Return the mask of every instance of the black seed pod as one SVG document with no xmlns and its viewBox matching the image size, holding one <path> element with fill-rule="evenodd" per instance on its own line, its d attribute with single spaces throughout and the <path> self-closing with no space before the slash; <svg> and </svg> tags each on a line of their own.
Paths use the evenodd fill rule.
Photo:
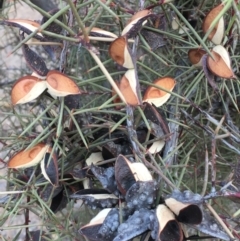
<svg viewBox="0 0 240 241">
<path fill-rule="evenodd" d="M 125 198 L 127 205 L 128 208 L 134 210 L 136 210 L 140 208 L 147 208 L 149 209 L 154 206 L 154 202 L 156 199 L 157 185 L 154 181 L 142 182 L 139 181 L 132 185 L 132 186 L 127 192 Z"/>
<path fill-rule="evenodd" d="M 153 211 L 146 209 L 142 209 L 135 211 L 133 215 L 128 218 L 127 221 L 121 224 L 118 229 L 118 233 L 116 237 L 115 237 L 113 241 L 126 241 L 139 235 L 143 233 L 148 230 L 148 225 L 150 221 L 149 217 L 152 215 L 153 215 Z"/>
<path fill-rule="evenodd" d="M 76 199 L 80 199 L 84 201 L 84 203 L 94 209 L 97 208 L 110 208 L 114 206 L 118 203 L 118 197 L 117 197 L 114 195 L 107 192 L 106 190 L 102 189 L 83 189 L 70 196 L 72 198 Z"/>
</svg>

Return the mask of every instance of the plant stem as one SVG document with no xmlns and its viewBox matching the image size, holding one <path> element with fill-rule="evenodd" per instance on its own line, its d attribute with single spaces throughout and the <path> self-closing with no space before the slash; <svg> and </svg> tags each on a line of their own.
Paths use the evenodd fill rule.
<svg viewBox="0 0 240 241">
<path fill-rule="evenodd" d="M 68 3 L 71 9 L 73 14 L 76 19 L 79 26 L 84 36 L 84 41 L 87 43 L 89 43 L 89 40 L 88 35 L 86 31 L 85 27 L 78 13 L 76 8 L 73 3 L 72 0 L 67 0 Z"/>
</svg>

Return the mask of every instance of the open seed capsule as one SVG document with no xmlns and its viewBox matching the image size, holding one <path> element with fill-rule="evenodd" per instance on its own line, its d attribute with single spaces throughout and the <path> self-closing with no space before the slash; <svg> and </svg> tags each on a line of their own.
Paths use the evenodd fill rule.
<svg viewBox="0 0 240 241">
<path fill-rule="evenodd" d="M 112 241 L 116 234 L 118 226 L 119 226 L 119 211 L 116 209 L 106 208 L 99 212 L 97 216 L 92 219 L 88 224 L 82 227 L 79 231 L 81 234 L 88 238 L 88 240 L 93 241 Z"/>
<path fill-rule="evenodd" d="M 25 76 L 17 80 L 17 81 L 14 85 L 11 92 L 11 96 L 12 104 L 14 105 L 19 104 L 23 104 L 31 101 L 35 99 L 47 88 L 46 83 L 46 82 L 36 77 L 32 76 Z"/>
<path fill-rule="evenodd" d="M 126 38 L 124 37 L 119 37 L 110 44 L 109 50 L 109 54 L 113 60 L 123 67 L 130 69 L 134 68 L 134 67 L 132 59 Z"/>
<path fill-rule="evenodd" d="M 196 204 L 184 203 L 179 201 L 174 198 L 170 197 L 170 198 L 165 199 L 165 203 L 176 216 L 178 221 L 181 222 L 189 224 L 198 224 L 202 222 L 202 213 L 201 208 L 197 205 Z"/>
<path fill-rule="evenodd" d="M 52 95 L 55 96 L 63 96 L 72 95 L 81 94 L 81 92 L 79 88 L 74 81 L 64 74 L 58 71 L 54 70 L 50 71 L 49 71 L 46 79 L 47 83 L 48 92 Z"/>
<path fill-rule="evenodd" d="M 207 61 L 207 65 L 211 72 L 216 75 L 220 77 L 229 79 L 231 78 L 235 78 L 233 71 L 231 67 L 231 64 L 229 55 L 227 51 L 223 46 L 219 45 L 216 45 L 211 52 L 214 58 L 214 59 L 209 56 L 208 55 Z"/>
<path fill-rule="evenodd" d="M 138 97 L 137 90 L 137 82 L 134 69 L 132 69 L 127 71 L 121 80 L 119 85 L 119 89 L 123 95 L 126 101 L 129 105 L 135 106 L 140 104 L 140 101 Z"/>
<path fill-rule="evenodd" d="M 224 34 L 224 19 L 222 16 L 211 32 L 208 36 L 208 39 L 212 41 L 215 44 L 220 44 L 222 41 Z M 207 32 L 211 26 L 211 25 L 223 8 L 224 6 L 225 5 L 221 4 L 211 10 L 206 16 L 203 22 L 202 28 L 204 33 L 208 33 Z"/>
<path fill-rule="evenodd" d="M 153 103 L 154 105 L 158 107 L 161 106 L 170 98 L 171 94 L 163 90 L 159 89 L 155 87 L 149 86 L 151 87 L 148 87 L 143 98 L 143 102 Z M 176 83 L 176 81 L 172 78 L 168 77 L 164 77 L 156 80 L 152 83 L 168 91 L 172 91 Z"/>
<path fill-rule="evenodd" d="M 5 23 L 10 26 L 17 27 L 27 34 L 29 34 L 37 30 L 41 25 L 38 23 L 37 22 L 25 19 L 7 19 L 9 20 L 4 20 Z M 39 37 L 41 40 L 43 37 L 44 36 L 40 33 L 37 33 L 35 36 L 35 37 Z"/>
<path fill-rule="evenodd" d="M 111 208 L 106 208 L 108 209 L 104 209 L 98 213 L 98 215 L 91 220 L 88 224 L 82 227 L 81 228 L 79 231 L 82 235 L 86 236 L 88 239 L 93 241 L 98 240 L 98 232 L 102 225 L 106 217 L 109 213 L 111 210 Z"/>
<path fill-rule="evenodd" d="M 152 231 L 151 235 L 153 239 L 157 240 L 166 241 L 170 241 L 168 240 L 175 241 L 182 241 L 183 239 L 183 233 L 180 225 L 175 218 L 173 213 L 166 206 L 162 204 L 161 204 L 157 206 L 155 213 L 155 217 L 151 219 L 150 226 L 150 228 Z"/>
<path fill-rule="evenodd" d="M 40 143 L 27 150 L 22 150 L 12 157 L 8 163 L 8 168 L 25 168 L 33 166 L 38 164 L 43 158 L 49 147 L 48 145 L 41 143 Z"/>
<path fill-rule="evenodd" d="M 206 52 L 206 51 L 202 49 L 190 49 L 188 52 L 188 57 L 192 65 L 197 66 L 195 67 L 202 66 L 201 60 L 204 54 L 205 56 Z"/>
<path fill-rule="evenodd" d="M 117 38 L 119 37 L 115 34 L 105 30 L 101 29 L 102 28 L 93 27 L 90 31 L 89 36 L 103 37 L 116 39 Z M 84 29 L 86 29 L 87 32 L 89 28 L 88 27 Z"/>
<path fill-rule="evenodd" d="M 181 192 L 178 190 L 174 190 L 170 196 L 166 198 L 167 202 L 166 203 L 173 212 L 176 213 L 177 217 L 181 219 L 185 223 L 191 224 L 195 228 L 200 231 L 208 235 L 211 235 L 222 240 L 231 240 L 228 236 L 223 230 L 221 226 L 217 223 L 214 217 L 213 217 L 200 206 L 204 201 L 203 197 L 199 194 L 193 193 L 188 190 Z M 181 204 L 187 205 L 185 207 Z M 195 214 L 191 216 L 190 214 Z M 181 215 L 181 218 L 178 216 Z"/>
<path fill-rule="evenodd" d="M 151 10 L 145 9 L 140 11 L 139 11 L 134 14 L 129 21 L 129 22 L 128 24 L 135 20 L 138 20 L 143 18 L 151 14 Z"/>
<path fill-rule="evenodd" d="M 84 189 L 77 192 L 70 196 L 70 197 L 75 199 L 79 199 L 83 200 L 85 204 L 89 206 L 93 209 L 98 208 L 110 208 L 114 206 L 118 203 L 118 197 L 110 193 L 103 189 Z"/>
<path fill-rule="evenodd" d="M 153 179 L 150 173 L 144 164 L 135 162 L 136 163 L 131 163 L 127 158 L 122 155 L 119 155 L 116 161 L 115 166 L 115 176 L 118 188 L 120 192 L 124 195 L 126 194 L 126 193 L 132 185 L 138 181 L 152 181 Z"/>
<path fill-rule="evenodd" d="M 122 36 L 125 35 L 129 38 L 136 36 L 138 32 L 147 21 L 147 19 L 151 13 L 151 10 L 150 10 L 144 9 L 146 10 L 142 10 L 133 15 L 128 24 L 126 25 L 121 34 Z"/>
</svg>

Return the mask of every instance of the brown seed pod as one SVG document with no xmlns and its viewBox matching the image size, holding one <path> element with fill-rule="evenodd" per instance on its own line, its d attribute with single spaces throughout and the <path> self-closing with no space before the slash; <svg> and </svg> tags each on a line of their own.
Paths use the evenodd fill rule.
<svg viewBox="0 0 240 241">
<path fill-rule="evenodd" d="M 148 87 L 145 93 L 143 98 L 143 102 L 153 103 L 156 107 L 162 106 L 170 97 L 171 94 L 166 92 L 166 91 L 159 89 L 155 87 L 149 86 L 151 87 Z M 169 91 L 172 91 L 176 83 L 176 81 L 172 78 L 168 77 L 164 77 L 156 80 L 152 83 L 154 84 Z"/>
<path fill-rule="evenodd" d="M 224 34 L 224 20 L 222 16 L 219 21 L 215 26 L 212 31 L 208 36 L 208 39 L 212 41 L 215 44 L 220 44 L 222 41 Z M 221 4 L 211 10 L 206 16 L 203 22 L 202 29 L 203 27 L 203 32 L 206 33 L 209 29 L 211 25 L 215 19 L 221 11 L 225 5 Z"/>
<path fill-rule="evenodd" d="M 119 155 L 116 161 L 115 166 L 115 176 L 118 188 L 120 192 L 124 195 L 125 195 L 128 190 L 132 185 L 138 181 L 152 181 L 153 179 L 150 173 L 144 164 L 138 162 L 132 163 L 125 157 L 123 155 Z"/>
<path fill-rule="evenodd" d="M 128 104 L 134 106 L 139 105 L 140 103 L 137 92 L 137 82 L 134 69 L 130 69 L 132 70 L 128 70 L 122 78 L 119 85 L 119 88 L 123 95 L 127 103 Z"/>
<path fill-rule="evenodd" d="M 123 67 L 130 69 L 134 68 L 134 66 L 128 45 L 127 41 L 125 37 L 119 37 L 110 44 L 109 49 L 109 54 L 113 60 Z"/>
<path fill-rule="evenodd" d="M 214 59 L 209 56 L 208 55 L 207 61 L 207 65 L 211 72 L 216 75 L 223 78 L 232 79 L 230 78 L 235 78 L 233 71 L 231 67 L 231 64 L 229 55 L 227 51 L 223 46 L 219 45 L 216 45 L 211 52 L 214 58 Z"/>
<path fill-rule="evenodd" d="M 17 81 L 14 85 L 11 92 L 11 96 L 12 104 L 14 105 L 19 104 L 23 104 L 31 101 L 35 99 L 47 88 L 46 83 L 46 82 L 36 77 L 32 76 L 25 76 L 17 80 Z"/>
<path fill-rule="evenodd" d="M 25 168 L 36 165 L 42 160 L 49 147 L 49 146 L 43 143 L 40 143 L 27 150 L 22 150 L 12 157 L 8 163 L 8 168 Z"/>
<path fill-rule="evenodd" d="M 109 38 L 113 38 L 115 39 L 119 37 L 115 34 L 111 32 L 101 29 L 101 28 L 94 27 L 90 30 L 89 35 L 89 36 L 104 37 Z M 89 28 L 88 27 L 84 28 L 86 29 L 87 32 Z"/>
<path fill-rule="evenodd" d="M 121 34 L 122 36 L 127 35 L 128 38 L 133 37 L 135 36 L 142 27 L 143 25 L 147 23 L 147 19 L 150 15 L 151 14 L 151 10 L 145 9 L 146 10 L 142 10 L 133 15 L 131 19 L 130 19 L 128 24 L 126 25 Z"/>
<path fill-rule="evenodd" d="M 4 20 L 4 23 L 9 26 L 18 27 L 20 29 L 24 32 L 28 34 L 29 34 L 37 30 L 41 25 L 38 23 L 37 22 L 25 19 L 7 19 L 9 20 Z M 43 39 L 43 35 L 40 33 L 38 33 L 34 36 L 39 39 Z"/>
<path fill-rule="evenodd" d="M 206 52 L 206 51 L 202 49 L 190 49 L 188 52 L 188 57 L 192 65 L 198 66 L 202 66 L 201 61 L 201 60 L 204 54 L 205 56 Z"/>
<path fill-rule="evenodd" d="M 155 219 L 151 220 L 152 222 L 151 224 L 150 222 L 152 232 L 151 234 L 153 239 L 157 240 L 166 241 L 170 241 L 168 240 L 175 241 L 182 241 L 183 239 L 183 233 L 180 225 L 175 218 L 173 213 L 165 206 L 165 205 L 161 204 L 157 206 L 155 213 Z"/>
<path fill-rule="evenodd" d="M 48 91 L 51 95 L 56 96 L 65 96 L 70 95 L 81 94 L 81 91 L 74 81 L 64 74 L 60 72 L 55 70 L 52 70 L 48 72 L 47 79 L 46 77 Z"/>
<path fill-rule="evenodd" d="M 147 9 L 145 9 L 140 11 L 139 11 L 134 14 L 129 21 L 128 24 L 137 19 L 140 19 L 145 17 L 149 15 L 150 13 L 151 15 L 151 10 Z"/>
</svg>

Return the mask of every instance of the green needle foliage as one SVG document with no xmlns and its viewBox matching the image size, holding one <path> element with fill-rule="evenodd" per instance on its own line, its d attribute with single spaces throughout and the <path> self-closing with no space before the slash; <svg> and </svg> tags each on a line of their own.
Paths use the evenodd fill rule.
<svg viewBox="0 0 240 241">
<path fill-rule="evenodd" d="M 203 196 L 219 190 L 230 181 L 235 191 L 240 192 L 239 176 L 240 148 L 240 120 L 239 116 L 240 96 L 239 64 L 240 60 L 240 46 L 239 42 L 240 26 L 240 6 L 237 1 L 229 0 L 223 1 L 224 7 L 213 22 L 208 33 L 203 33 L 202 26 L 205 15 L 222 1 L 200 1 L 196 0 L 164 1 L 147 0 L 131 1 L 97 0 L 57 1 L 58 11 L 50 14 L 28 0 L 14 2 L 24 2 L 48 18 L 37 30 L 25 35 L 23 40 L 19 40 L 19 30 L 2 24 L 1 28 L 8 33 L 5 36 L 11 55 L 19 55 L 21 46 L 40 32 L 57 44 L 54 48 L 55 59 L 51 59 L 40 46 L 28 46 L 44 59 L 49 70 L 57 69 L 73 80 L 81 90 L 81 95 L 52 98 L 46 90 L 33 102 L 13 106 L 10 99 L 11 87 L 20 77 L 31 74 L 32 70 L 22 63 L 23 69 L 17 70 L 2 67 L 5 60 L 1 60 L 0 82 L 4 95 L 0 101 L 0 134 L 1 154 L 0 165 L 4 171 L 0 173 L 0 178 L 6 185 L 5 190 L 1 189 L 0 208 L 0 226 L 3 231 L 13 230 L 12 240 L 50 240 L 86 240 L 77 231 L 100 211 L 92 210 L 82 203 L 71 199 L 70 195 L 83 188 L 83 184 L 89 181 L 92 188 L 101 188 L 100 184 L 90 171 L 88 178 L 81 174 L 87 158 L 94 152 L 99 152 L 109 142 L 118 139 L 114 133 L 119 132 L 131 139 L 130 145 L 133 152 L 127 157 L 134 157 L 138 161 L 144 162 L 136 151 L 139 150 L 149 163 L 148 168 L 156 180 L 160 180 L 158 198 L 163 199 L 175 189 L 192 191 Z M 126 70 L 112 60 L 108 52 L 111 41 L 104 41 L 98 36 L 94 39 L 89 37 L 92 28 L 101 28 L 119 36 L 133 14 L 146 7 L 160 18 L 156 21 L 150 21 L 136 33 L 135 43 L 129 42 L 129 46 L 132 51 L 139 83 L 139 92 L 142 97 L 149 86 L 162 88 L 152 83 L 158 78 L 168 76 L 177 80 L 169 101 L 159 108 L 165 112 L 170 130 L 170 141 L 166 141 L 164 149 L 154 155 L 147 152 L 149 145 L 160 138 L 151 139 L 151 125 L 140 107 L 128 107 L 134 110 L 131 128 L 126 123 L 129 119 L 125 109 L 125 104 L 120 101 L 114 102 L 116 95 L 113 91 L 112 84 L 120 81 Z M 210 83 L 204 69 L 192 66 L 187 53 L 191 49 L 203 49 L 210 58 L 214 44 L 207 38 L 222 16 L 224 18 L 225 28 L 222 44 L 228 51 L 235 78 L 229 79 L 213 76 L 216 88 Z M 7 169 L 8 162 L 13 155 L 24 149 L 30 150 L 39 143 L 45 143 L 51 145 L 50 160 L 56 152 L 59 177 L 59 185 L 51 185 L 43 176 L 40 164 L 24 169 Z M 239 201 L 221 198 L 209 200 L 209 203 L 224 221 L 232 219 L 229 229 L 234 237 L 239 238 Z M 147 133 L 144 142 L 131 137 L 130 128 L 136 130 L 141 125 L 145 127 Z M 7 12 L 10 2 L 4 1 L 1 20 L 8 19 Z M 97 165 L 113 166 L 116 158 L 102 160 Z M 61 27 L 62 31 L 56 34 L 50 27 L 52 23 Z M 22 223 L 11 224 L 12 220 L 17 220 L 20 215 L 24 216 Z M 33 231 L 38 230 L 37 239 L 33 239 Z M 9 240 L 6 235 L 0 235 L 1 240 Z M 0 52 L 5 50 L 6 44 L 1 46 Z M 173 21 L 177 27 L 173 29 Z M 137 146 L 136 150 L 131 142 Z M 32 221 L 37 217 L 38 221 Z"/>
</svg>

